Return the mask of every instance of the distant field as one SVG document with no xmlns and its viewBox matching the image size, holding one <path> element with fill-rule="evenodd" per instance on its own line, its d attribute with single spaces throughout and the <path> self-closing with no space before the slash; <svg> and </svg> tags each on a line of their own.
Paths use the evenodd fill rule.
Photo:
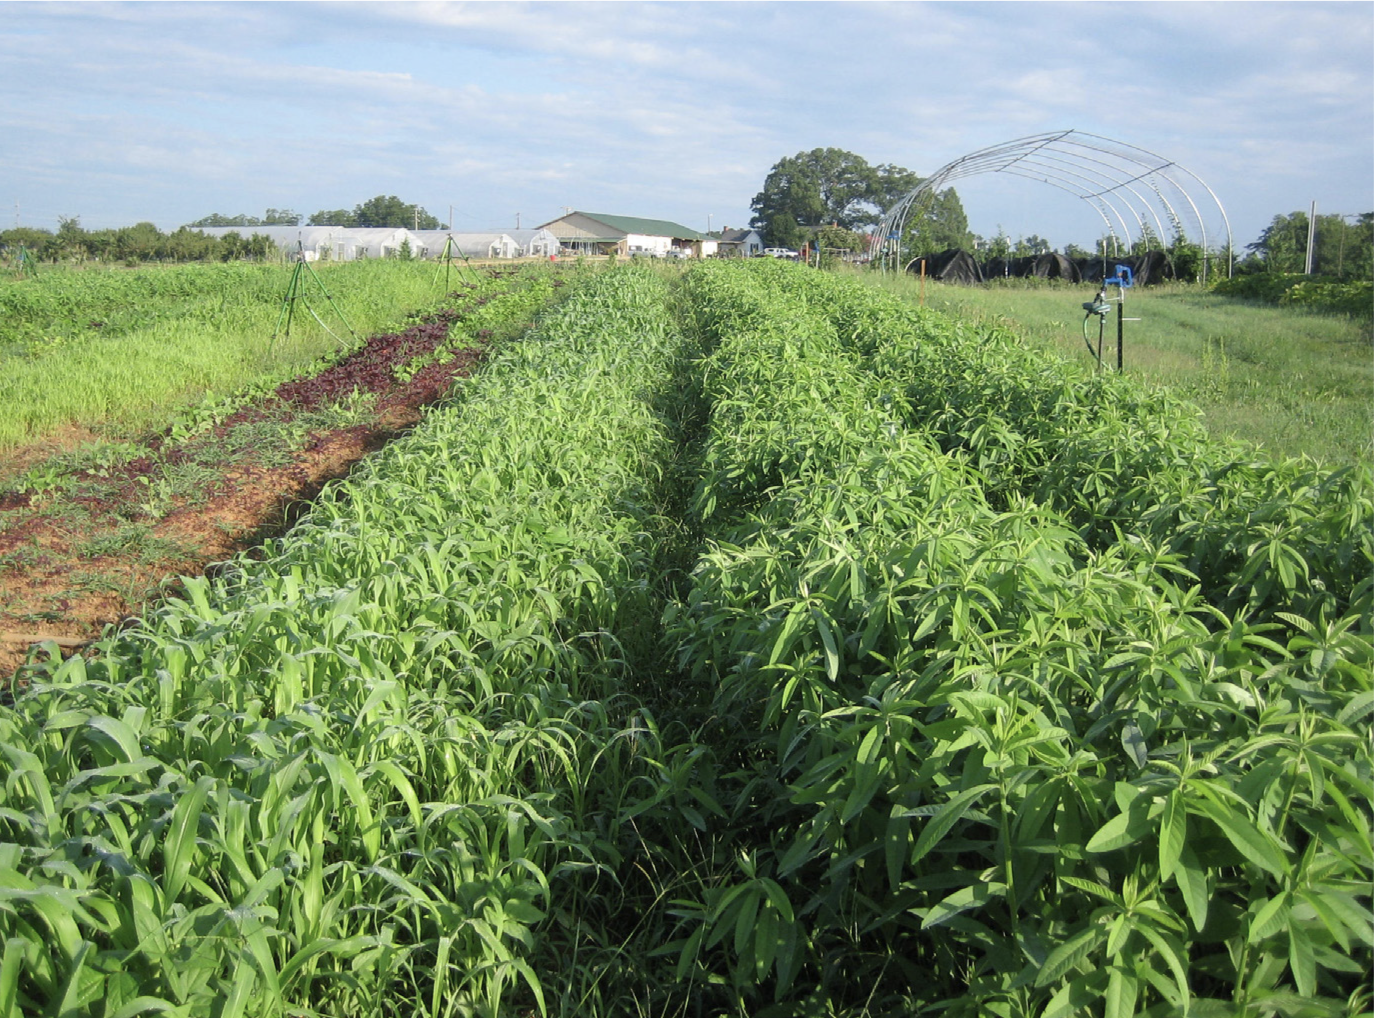
<svg viewBox="0 0 1374 1018">
<path fill-rule="evenodd" d="M 377 260 L 320 267 L 317 276 L 301 276 L 289 337 L 280 318 L 294 268 L 282 265 L 228 264 L 47 272 L 32 280 L 0 280 L 0 452 L 39 440 L 63 428 L 90 429 L 113 436 L 134 433 L 164 420 L 175 408 L 197 402 L 208 393 L 226 394 L 265 379 L 289 377 L 307 365 L 376 331 L 394 328 L 407 312 L 439 300 L 444 283 L 431 264 Z"/>
<path fill-rule="evenodd" d="M 1210 434 L 1249 441 L 1278 457 L 1309 456 L 1328 465 L 1374 460 L 1374 349 L 1368 324 L 1287 308 L 1260 306 L 1215 295 L 1193 286 L 1180 285 L 1129 290 L 1125 315 L 1142 320 L 1125 323 L 1125 372 L 1147 382 L 1169 386 L 1198 405 Z M 1091 284 L 1067 285 L 965 287 L 925 283 L 925 304 L 939 310 L 1005 321 L 1028 339 L 1088 366 L 1093 361 L 1083 341 L 1081 304 L 1094 296 Z M 920 282 L 865 276 L 879 286 L 913 300 L 920 300 Z M 1109 317 L 1103 359 L 1115 368 L 1115 308 Z M 1089 324 L 1089 335 L 1096 341 L 1096 317 Z"/>
</svg>

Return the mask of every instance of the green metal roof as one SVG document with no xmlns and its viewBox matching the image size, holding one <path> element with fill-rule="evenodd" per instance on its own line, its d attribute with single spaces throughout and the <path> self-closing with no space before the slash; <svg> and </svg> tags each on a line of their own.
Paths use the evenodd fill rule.
<svg viewBox="0 0 1374 1018">
<path fill-rule="evenodd" d="M 704 240 L 701 233 L 673 222 L 661 220 L 633 217 L 579 212 L 578 214 L 597 221 L 627 234 L 631 233 L 653 236 L 667 236 L 675 239 Z"/>
</svg>

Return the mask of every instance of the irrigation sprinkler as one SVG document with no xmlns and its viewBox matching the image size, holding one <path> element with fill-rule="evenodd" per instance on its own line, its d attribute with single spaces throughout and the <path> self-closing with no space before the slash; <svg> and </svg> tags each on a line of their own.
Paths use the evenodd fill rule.
<svg viewBox="0 0 1374 1018">
<path fill-rule="evenodd" d="M 358 337 L 340 308 L 336 305 L 324 284 L 309 265 L 303 250 L 303 244 L 299 239 L 295 260 L 295 266 L 283 300 L 282 306 L 272 338 L 273 345 L 279 335 L 289 339 L 296 304 L 299 300 L 307 311 L 325 331 L 339 342 L 343 341 L 320 317 L 309 304 L 306 279 L 313 281 L 356 343 Z M 281 331 L 283 318 L 285 319 L 285 332 Z"/>
<path fill-rule="evenodd" d="M 14 262 L 15 279 L 22 279 L 26 277 L 37 278 L 37 263 L 24 244 L 20 244 Z"/>
<path fill-rule="evenodd" d="M 453 255 L 455 251 L 462 260 L 464 265 L 473 276 L 474 280 L 478 279 L 477 273 L 471 266 L 467 256 L 456 243 L 451 233 L 447 237 L 441 258 L 444 265 L 444 292 L 448 293 L 450 289 L 449 280 L 449 273 L 453 263 Z M 437 268 L 434 279 L 438 280 L 438 272 Z"/>
<path fill-rule="evenodd" d="M 1102 355 L 1106 319 L 1113 303 L 1117 310 L 1117 371 L 1122 373 L 1124 356 L 1124 322 L 1129 321 L 1139 321 L 1139 318 L 1125 318 L 1124 313 L 1126 291 L 1133 286 L 1133 274 L 1129 266 L 1116 264 L 1114 277 L 1104 278 L 1098 291 L 1093 299 L 1081 305 L 1085 312 L 1083 324 L 1083 337 L 1088 350 L 1096 359 L 1100 371 L 1102 367 Z M 1098 315 L 1098 335 L 1095 349 L 1089 336 L 1088 321 L 1094 315 Z M 1116 296 L 1111 298 L 1108 294 L 1110 287 L 1116 287 Z"/>
</svg>

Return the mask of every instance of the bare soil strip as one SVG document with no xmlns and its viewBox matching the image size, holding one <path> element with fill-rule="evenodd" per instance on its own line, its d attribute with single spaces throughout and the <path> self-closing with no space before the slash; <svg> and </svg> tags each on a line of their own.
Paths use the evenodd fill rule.
<svg viewBox="0 0 1374 1018">
<path fill-rule="evenodd" d="M 486 355 L 480 343 L 422 367 L 405 381 L 396 381 L 396 370 L 438 350 L 461 311 L 447 310 L 402 332 L 372 337 L 358 350 L 318 375 L 283 383 L 271 396 L 239 411 L 208 433 L 177 444 L 164 434 L 147 443 L 146 454 L 109 466 L 96 465 L 65 474 L 50 492 L 0 488 L 0 676 L 12 676 L 31 653 L 75 652 L 98 637 L 107 625 L 130 619 L 176 588 L 179 576 L 198 574 L 288 528 L 328 481 L 345 476 L 359 460 L 417 424 L 426 408 L 445 397 L 456 378 L 468 375 Z M 74 435 L 48 439 L 39 447 L 17 450 L 0 460 L 0 477 L 14 477 L 61 454 L 90 444 L 92 436 Z M 347 425 L 330 425 L 328 409 L 355 393 L 367 398 Z M 258 436 L 276 436 L 276 443 L 258 444 Z"/>
</svg>

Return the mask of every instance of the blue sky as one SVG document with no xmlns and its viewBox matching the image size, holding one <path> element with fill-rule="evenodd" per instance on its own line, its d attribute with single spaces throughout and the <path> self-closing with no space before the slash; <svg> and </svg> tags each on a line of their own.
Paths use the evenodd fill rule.
<svg viewBox="0 0 1374 1018">
<path fill-rule="evenodd" d="M 1209 184 L 1227 210 L 1238 248 L 1253 241 L 1274 216 L 1317 204 L 1319 214 L 1374 210 L 1374 3 L 454 3 L 0 3 L 0 224 L 56 228 L 60 217 L 78 216 L 88 230 L 148 220 L 167 230 L 208 214 L 349 208 L 377 194 L 395 194 L 464 229 L 539 225 L 566 208 L 668 219 L 699 229 L 747 224 L 751 200 L 778 159 L 818 147 L 834 147 L 926 174 L 976 149 L 1047 131 L 1079 130 L 1138 146 L 1173 160 Z M 992 174 L 957 183 L 973 231 L 1090 244 L 1103 230 L 1088 204 L 1032 182 Z"/>
</svg>

